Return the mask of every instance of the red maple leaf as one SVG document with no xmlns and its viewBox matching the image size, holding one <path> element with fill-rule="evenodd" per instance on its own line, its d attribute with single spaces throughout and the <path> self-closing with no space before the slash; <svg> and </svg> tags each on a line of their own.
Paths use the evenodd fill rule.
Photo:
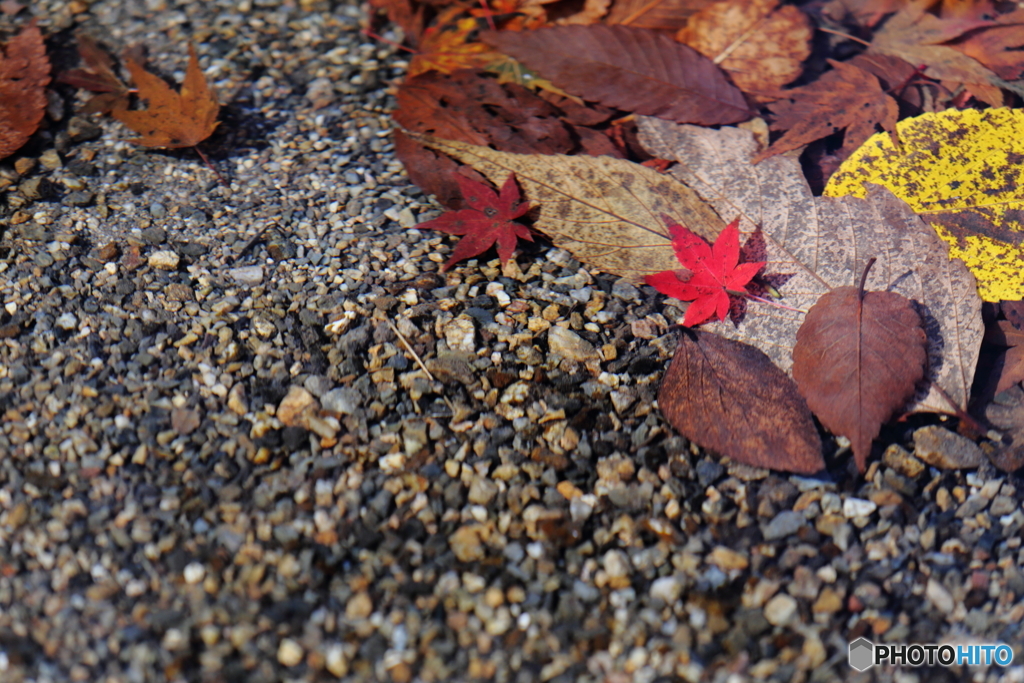
<svg viewBox="0 0 1024 683">
<path fill-rule="evenodd" d="M 685 312 L 683 324 L 690 327 L 703 323 L 715 316 L 720 320 L 724 320 L 730 309 L 730 296 L 741 296 L 744 288 L 766 263 L 760 262 L 739 264 L 740 252 L 738 224 L 738 218 L 723 229 L 713 245 L 686 228 L 666 218 L 672 239 L 673 248 L 683 268 L 678 270 L 669 270 L 646 276 L 645 281 L 659 291 L 674 298 L 692 302 Z"/>
<path fill-rule="evenodd" d="M 529 211 L 530 205 L 520 201 L 520 195 L 514 173 L 508 176 L 498 195 L 488 186 L 456 173 L 454 176 L 460 188 L 465 202 L 470 208 L 445 213 L 434 219 L 418 224 L 417 228 L 426 228 L 463 236 L 442 268 L 446 270 L 457 262 L 481 254 L 496 243 L 498 255 L 503 265 L 511 258 L 518 238 L 534 241 L 528 227 L 513 221 Z"/>
</svg>

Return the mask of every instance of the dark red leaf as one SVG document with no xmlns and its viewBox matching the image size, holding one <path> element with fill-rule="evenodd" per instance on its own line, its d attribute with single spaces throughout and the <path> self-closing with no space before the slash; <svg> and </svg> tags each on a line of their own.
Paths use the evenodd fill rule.
<svg viewBox="0 0 1024 683">
<path fill-rule="evenodd" d="M 628 27 L 595 24 L 587 26 L 568 26 L 545 28 L 521 33 L 488 31 L 481 34 L 482 40 L 520 61 L 570 94 L 626 111 L 653 116 L 677 122 L 710 125 L 734 123 L 748 119 L 751 114 L 742 93 L 731 84 L 718 66 L 696 51 L 654 31 Z"/>
<path fill-rule="evenodd" d="M 499 195 L 486 185 L 456 174 L 455 178 L 461 189 L 463 199 L 469 208 L 458 211 L 448 212 L 435 219 L 419 224 L 417 228 L 432 229 L 463 236 L 441 270 L 447 270 L 457 262 L 481 254 L 494 245 L 503 264 L 511 258 L 518 238 L 533 241 L 528 227 L 514 221 L 526 213 L 530 208 L 528 204 L 521 201 L 514 174 L 510 174 L 503 185 Z"/>
</svg>

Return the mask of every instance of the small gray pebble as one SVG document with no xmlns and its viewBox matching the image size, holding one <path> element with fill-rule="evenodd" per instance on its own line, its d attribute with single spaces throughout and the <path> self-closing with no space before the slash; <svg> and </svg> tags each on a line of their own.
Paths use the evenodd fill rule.
<svg viewBox="0 0 1024 683">
<path fill-rule="evenodd" d="M 149 212 L 152 217 L 157 220 L 162 219 L 166 217 L 166 208 L 162 204 L 158 203 L 152 203 L 149 208 Z"/>
<path fill-rule="evenodd" d="M 783 511 L 776 515 L 768 524 L 763 527 L 762 533 L 765 540 L 767 541 L 780 539 L 795 533 L 808 523 L 803 514 L 795 511 Z"/>
</svg>

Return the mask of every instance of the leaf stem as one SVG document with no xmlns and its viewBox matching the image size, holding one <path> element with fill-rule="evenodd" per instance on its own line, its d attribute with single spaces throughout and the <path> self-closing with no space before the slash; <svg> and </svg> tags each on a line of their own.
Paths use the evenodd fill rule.
<svg viewBox="0 0 1024 683">
<path fill-rule="evenodd" d="M 834 30 L 819 27 L 818 30 L 827 33 L 835 35 L 846 38 L 853 41 L 860 43 L 866 46 L 870 46 L 872 44 L 859 38 L 846 33 Z"/>
<path fill-rule="evenodd" d="M 222 185 L 229 188 L 229 184 L 225 179 L 211 162 L 205 153 L 197 145 L 192 147 L 204 162 L 215 174 Z"/>
<path fill-rule="evenodd" d="M 871 257 L 865 267 L 859 284 L 858 295 L 860 299 L 863 299 L 866 282 L 870 270 L 877 260 L 877 257 Z"/>
</svg>

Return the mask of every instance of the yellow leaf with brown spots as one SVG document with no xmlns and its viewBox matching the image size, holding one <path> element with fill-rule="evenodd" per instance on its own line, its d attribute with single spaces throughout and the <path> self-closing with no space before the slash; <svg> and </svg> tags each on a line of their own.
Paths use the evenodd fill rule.
<svg viewBox="0 0 1024 683">
<path fill-rule="evenodd" d="M 902 148 L 896 149 L 888 132 L 874 135 L 845 161 L 827 183 L 825 196 L 866 196 L 866 183 L 881 184 L 905 201 L 936 230 L 940 237 L 951 245 L 950 258 L 961 258 L 976 277 L 981 298 L 987 301 L 1024 299 L 1024 110 L 999 108 L 983 110 L 947 110 L 906 119 L 896 124 Z"/>
</svg>

